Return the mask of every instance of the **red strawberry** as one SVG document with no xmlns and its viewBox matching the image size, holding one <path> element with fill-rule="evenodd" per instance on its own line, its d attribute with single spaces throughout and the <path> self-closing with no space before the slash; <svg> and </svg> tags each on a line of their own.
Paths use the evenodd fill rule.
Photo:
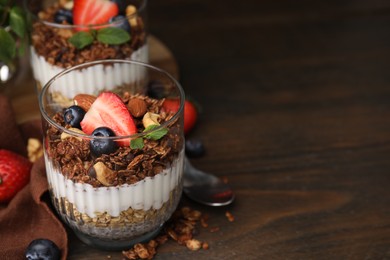
<svg viewBox="0 0 390 260">
<path fill-rule="evenodd" d="M 15 196 L 17 192 L 21 190 L 29 181 L 32 164 L 28 159 L 20 155 L 10 151 L 4 149 L 0 149 L 0 203 L 4 203 L 9 201 Z"/>
<path fill-rule="evenodd" d="M 197 120 L 197 111 L 193 103 L 187 100 L 186 100 L 184 104 L 184 133 L 186 134 L 194 127 Z M 179 108 L 179 104 L 180 104 L 178 99 L 166 99 L 163 104 L 163 108 L 167 111 L 173 112 L 177 112 Z"/>
<path fill-rule="evenodd" d="M 111 92 L 102 92 L 92 104 L 90 108 L 84 117 L 80 124 L 83 132 L 90 135 L 96 128 L 104 126 L 109 128 L 114 131 L 116 136 L 124 136 L 131 135 L 137 133 L 137 129 L 133 119 L 131 116 L 129 111 L 119 96 Z M 125 141 L 121 141 L 119 144 L 123 146 L 127 146 L 130 144 L 130 140 Z"/>
<path fill-rule="evenodd" d="M 116 2 L 105 0 L 74 0 L 73 15 L 73 21 L 75 25 L 97 25 L 106 23 L 113 17 L 117 15 L 119 11 Z"/>
</svg>

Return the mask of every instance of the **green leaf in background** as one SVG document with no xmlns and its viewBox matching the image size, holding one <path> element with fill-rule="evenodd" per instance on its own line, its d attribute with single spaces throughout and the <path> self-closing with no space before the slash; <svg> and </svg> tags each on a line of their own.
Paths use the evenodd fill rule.
<svg viewBox="0 0 390 260">
<path fill-rule="evenodd" d="M 3 6 L 7 6 L 9 1 L 10 0 L 0 0 L 0 5 Z"/>
<path fill-rule="evenodd" d="M 158 140 L 164 136 L 168 133 L 168 130 L 166 128 L 162 128 L 157 130 L 156 130 L 149 133 L 145 135 L 146 138 L 154 140 Z M 153 130 L 154 129 L 160 126 L 156 125 L 149 125 L 144 131 L 144 132 Z"/>
<path fill-rule="evenodd" d="M 19 42 L 19 46 L 17 48 L 17 53 L 19 56 L 23 56 L 27 53 L 26 52 L 28 45 L 28 41 L 27 37 L 25 37 Z"/>
<path fill-rule="evenodd" d="M 69 42 L 75 46 L 76 48 L 81 49 L 93 43 L 94 39 L 94 37 L 88 32 L 79 32 L 75 34 L 70 38 L 69 37 Z"/>
<path fill-rule="evenodd" d="M 11 35 L 6 31 L 2 28 L 0 28 L 0 60 L 2 60 L 7 63 L 8 63 L 15 57 L 16 51 L 16 45 L 15 41 Z"/>
<path fill-rule="evenodd" d="M 7 26 L 7 23 L 9 11 L 9 6 L 7 6 L 7 0 L 0 0 L 0 26 L 4 27 L 3 28 Z"/>
<path fill-rule="evenodd" d="M 11 9 L 10 14 L 10 25 L 12 30 L 21 38 L 23 38 L 26 32 L 26 23 L 24 18 L 25 16 L 23 11 L 20 7 L 16 6 L 15 6 Z"/>
<path fill-rule="evenodd" d="M 144 146 L 143 139 L 141 138 L 135 138 L 137 139 L 132 139 L 130 142 L 130 148 L 133 149 L 142 149 Z"/>
<path fill-rule="evenodd" d="M 108 27 L 106 28 L 100 29 L 97 33 L 97 40 L 103 43 L 108 44 L 113 44 L 115 45 L 122 44 L 130 40 L 130 34 L 124 30 L 116 27 Z"/>
</svg>

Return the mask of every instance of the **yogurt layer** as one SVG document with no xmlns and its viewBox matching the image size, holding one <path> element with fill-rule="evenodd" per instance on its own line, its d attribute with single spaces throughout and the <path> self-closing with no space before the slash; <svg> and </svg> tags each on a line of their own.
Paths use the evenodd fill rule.
<svg viewBox="0 0 390 260">
<path fill-rule="evenodd" d="M 103 88 L 107 90 L 111 90 L 115 87 L 124 84 L 128 84 L 139 80 L 143 77 L 144 73 L 140 67 L 137 67 L 130 64 L 116 64 L 113 66 L 104 66 L 102 65 L 84 69 L 79 71 L 79 73 L 74 73 L 74 75 L 66 77 L 67 81 L 59 79 L 54 83 L 60 88 L 63 95 L 68 98 L 72 98 L 81 91 L 77 89 L 77 86 L 82 86 L 90 93 L 97 92 Z M 39 90 L 53 77 L 65 69 L 51 64 L 46 61 L 44 57 L 37 54 L 32 46 L 31 49 L 31 64 L 33 71 L 33 75 L 38 84 Z M 149 56 L 148 44 L 144 44 L 142 47 L 133 52 L 129 59 L 142 62 L 147 63 L 149 59 L 148 54 Z"/>
<path fill-rule="evenodd" d="M 183 169 L 184 151 L 181 151 L 175 161 L 173 161 L 171 167 L 164 170 L 160 173 L 153 177 L 148 177 L 134 184 L 128 185 L 128 184 L 112 187 L 93 187 L 91 184 L 77 183 L 65 178 L 54 164 L 50 158 L 45 154 L 46 169 L 49 186 L 52 190 L 53 195 L 58 199 L 65 198 L 76 207 L 79 212 L 87 214 L 90 217 L 95 217 L 98 212 L 106 212 L 113 217 L 119 216 L 120 212 L 131 208 L 135 210 L 140 210 L 160 209 L 164 203 L 170 200 L 170 193 L 181 184 Z"/>
</svg>

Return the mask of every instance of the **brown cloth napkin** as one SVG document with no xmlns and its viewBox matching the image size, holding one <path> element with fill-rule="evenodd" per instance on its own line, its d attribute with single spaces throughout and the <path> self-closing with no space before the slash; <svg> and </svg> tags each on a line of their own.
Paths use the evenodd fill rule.
<svg viewBox="0 0 390 260">
<path fill-rule="evenodd" d="M 3 260 L 12 260 L 25 259 L 25 252 L 28 245 L 32 240 L 39 238 L 46 238 L 51 240 L 56 243 L 61 250 L 62 259 L 66 259 L 68 251 L 68 242 L 66 230 L 61 222 L 54 213 L 50 206 L 44 162 L 42 158 L 34 163 L 31 172 L 30 183 L 26 186 L 7 204 L 0 204 L 0 258 Z M 0 148 L 11 150 L 25 156 L 27 155 L 26 144 L 29 137 L 41 138 L 40 121 L 28 122 L 18 126 L 15 120 L 14 113 L 8 99 L 4 96 L 0 94 Z"/>
</svg>

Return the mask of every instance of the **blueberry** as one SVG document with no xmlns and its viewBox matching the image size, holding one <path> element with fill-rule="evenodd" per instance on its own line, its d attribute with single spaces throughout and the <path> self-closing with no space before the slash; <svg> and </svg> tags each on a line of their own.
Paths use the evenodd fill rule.
<svg viewBox="0 0 390 260">
<path fill-rule="evenodd" d="M 67 108 L 64 113 L 64 119 L 65 123 L 70 125 L 73 127 L 81 129 L 80 123 L 83 119 L 85 115 L 85 110 L 80 107 L 76 105 L 74 105 Z"/>
<path fill-rule="evenodd" d="M 27 260 L 55 260 L 60 259 L 60 254 L 61 256 L 60 250 L 56 244 L 50 240 L 46 239 L 36 239 L 31 242 L 27 248 L 25 255 Z"/>
<path fill-rule="evenodd" d="M 185 151 L 187 156 L 191 158 L 201 157 L 201 156 L 205 154 L 205 149 L 203 144 L 200 140 L 196 139 L 189 139 L 185 141 Z"/>
<path fill-rule="evenodd" d="M 131 27 L 128 20 L 125 16 L 121 15 L 119 15 L 112 17 L 109 21 L 109 22 L 114 23 L 113 26 L 119 28 L 120 28 L 128 32 L 129 33 L 131 33 Z"/>
<path fill-rule="evenodd" d="M 156 80 L 153 80 L 149 82 L 147 89 L 147 94 L 148 96 L 156 99 L 160 99 L 166 97 L 165 88 L 164 84 Z"/>
<path fill-rule="evenodd" d="M 126 10 L 127 4 L 125 0 L 110 0 L 113 2 L 118 6 L 119 13 L 121 14 L 125 14 L 126 12 Z"/>
<path fill-rule="evenodd" d="M 59 9 L 55 14 L 54 19 L 55 23 L 58 23 L 62 24 L 64 20 L 65 21 L 69 24 L 73 24 L 73 15 L 72 10 L 64 9 Z"/>
<path fill-rule="evenodd" d="M 92 139 L 90 142 L 90 147 L 92 154 L 96 156 L 97 157 L 101 156 L 103 154 L 108 154 L 112 153 L 116 151 L 118 146 L 114 140 L 105 138 L 104 139 L 96 138 L 97 139 Z M 110 128 L 106 127 L 98 127 L 92 132 L 92 136 L 99 137 L 110 137 L 115 136 L 115 134 Z"/>
</svg>

